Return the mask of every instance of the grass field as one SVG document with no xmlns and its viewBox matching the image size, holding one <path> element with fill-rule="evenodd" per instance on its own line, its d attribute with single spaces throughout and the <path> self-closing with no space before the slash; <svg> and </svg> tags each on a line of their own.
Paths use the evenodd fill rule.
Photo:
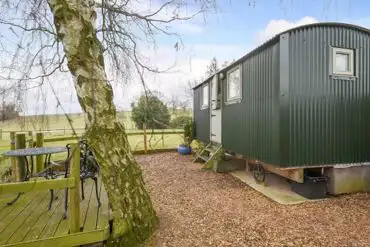
<svg viewBox="0 0 370 247">
<path fill-rule="evenodd" d="M 82 130 L 85 126 L 84 114 L 80 113 L 78 114 L 71 114 L 67 116 L 71 119 L 71 124 L 65 115 L 47 115 L 31 116 L 19 117 L 18 119 L 2 122 L 0 122 L 0 128 L 4 131 L 12 131 L 16 130 L 27 131 L 31 130 L 35 131 L 40 130 L 50 130 L 51 134 L 54 130 L 58 130 L 59 134 L 64 129 L 70 133 L 72 129 Z M 116 113 L 118 117 L 125 126 L 128 131 L 132 131 L 136 130 L 135 124 L 131 119 L 131 111 L 123 111 Z M 191 116 L 191 111 L 187 110 L 187 111 L 178 110 L 173 114 L 171 114 L 171 118 L 184 115 Z"/>
<path fill-rule="evenodd" d="M 71 126 L 66 116 L 62 115 L 54 115 L 30 116 L 22 117 L 16 120 L 7 121 L 0 123 L 0 129 L 2 129 L 2 136 L 0 142 L 0 158 L 2 157 L 1 153 L 10 149 L 10 141 L 9 135 L 10 131 L 32 131 L 36 132 L 42 129 L 46 138 L 56 138 L 66 136 L 71 136 L 73 132 L 71 127 L 73 127 L 78 135 L 84 132 L 85 121 L 83 114 L 71 114 L 69 117 L 73 125 Z M 163 148 L 176 148 L 183 140 L 183 134 L 166 134 L 166 132 L 175 131 L 172 129 L 168 129 L 166 130 L 157 130 L 164 133 L 162 134 L 150 134 L 153 130 L 147 130 L 147 146 L 149 150 Z M 119 112 L 118 117 L 124 124 L 128 133 L 138 132 L 133 121 L 131 119 L 131 112 Z M 144 139 L 143 135 L 133 135 L 128 137 L 131 147 L 133 151 L 144 149 Z M 63 146 L 74 141 L 69 140 L 67 141 L 58 141 L 45 143 L 45 146 Z M 0 173 L 9 166 L 9 160 L 0 160 Z M 173 117 L 184 115 L 191 115 L 190 111 L 185 112 L 181 111 L 178 111 L 170 117 Z M 58 155 L 54 155 L 52 158 L 56 160 L 65 158 L 65 154 Z"/>
</svg>

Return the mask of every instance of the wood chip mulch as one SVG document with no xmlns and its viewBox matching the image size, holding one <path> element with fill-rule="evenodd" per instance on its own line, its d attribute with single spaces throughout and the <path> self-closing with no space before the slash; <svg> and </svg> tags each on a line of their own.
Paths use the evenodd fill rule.
<svg viewBox="0 0 370 247">
<path fill-rule="evenodd" d="M 347 246 L 370 246 L 370 194 L 365 193 L 348 195 L 291 206 L 280 205 L 270 200 L 246 185 L 229 175 L 200 170 L 200 164 L 192 164 L 189 156 L 181 156 L 176 153 L 163 153 L 159 154 L 138 156 L 138 160 L 142 166 L 148 189 L 160 220 L 160 224 L 154 238 L 154 246 L 174 246 L 178 247 L 187 246 L 234 246 Z"/>
</svg>

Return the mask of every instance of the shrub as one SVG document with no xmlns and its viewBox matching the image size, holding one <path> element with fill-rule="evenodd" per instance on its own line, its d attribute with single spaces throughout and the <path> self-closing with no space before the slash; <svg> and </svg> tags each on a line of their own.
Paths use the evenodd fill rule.
<svg viewBox="0 0 370 247">
<path fill-rule="evenodd" d="M 132 104 L 132 110 L 131 117 L 135 124 L 138 129 L 143 129 L 144 122 L 146 124 L 146 128 L 153 129 L 164 129 L 169 126 L 170 118 L 171 117 L 167 107 L 158 97 L 151 95 L 147 97 L 143 95 L 136 104 Z"/>
<path fill-rule="evenodd" d="M 190 143 L 193 141 L 195 133 L 195 129 L 194 126 L 195 126 L 192 120 L 191 120 L 187 122 L 184 127 L 184 136 L 185 142 Z"/>
<path fill-rule="evenodd" d="M 170 125 L 172 129 L 173 128 L 179 129 L 184 128 L 186 124 L 192 121 L 192 117 L 188 116 L 179 116 L 175 118 L 171 121 Z"/>
</svg>

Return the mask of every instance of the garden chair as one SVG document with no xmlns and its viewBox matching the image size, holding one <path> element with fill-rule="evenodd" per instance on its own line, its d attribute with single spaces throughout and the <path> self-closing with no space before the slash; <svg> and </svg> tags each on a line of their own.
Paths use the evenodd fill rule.
<svg viewBox="0 0 370 247">
<path fill-rule="evenodd" d="M 81 191 L 81 197 L 83 201 L 85 199 L 84 190 L 84 186 L 85 180 L 90 178 L 94 181 L 95 187 L 95 191 L 98 202 L 98 208 L 101 205 L 98 186 L 98 182 L 99 166 L 92 151 L 89 147 L 86 140 L 79 141 L 80 151 L 80 169 Z M 53 162 L 54 168 L 58 167 L 60 168 L 64 167 L 64 171 L 62 173 L 56 174 L 54 170 L 54 177 L 63 175 L 66 179 L 69 174 L 69 169 L 72 156 L 72 152 L 71 145 L 67 143 L 66 148 L 67 146 L 68 158 L 64 161 L 59 163 Z M 66 198 L 65 203 L 65 212 L 63 218 L 66 219 L 67 217 L 67 213 L 68 203 Z M 68 198 L 68 190 L 66 187 L 65 192 L 65 197 Z"/>
<path fill-rule="evenodd" d="M 83 201 L 85 199 L 84 190 L 84 186 L 85 180 L 90 178 L 94 181 L 95 187 L 95 191 L 98 202 L 98 206 L 102 205 L 101 204 L 99 194 L 98 186 L 98 182 L 99 166 L 92 151 L 89 147 L 86 140 L 82 140 L 79 142 L 80 148 L 80 169 L 81 191 L 81 196 Z M 68 155 L 71 151 L 71 147 L 70 144 L 67 145 L 68 153 Z"/>
</svg>

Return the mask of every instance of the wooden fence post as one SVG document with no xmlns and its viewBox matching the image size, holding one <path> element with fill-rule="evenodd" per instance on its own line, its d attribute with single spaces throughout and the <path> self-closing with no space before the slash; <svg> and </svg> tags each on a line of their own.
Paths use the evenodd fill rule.
<svg viewBox="0 0 370 247">
<path fill-rule="evenodd" d="M 144 152 L 146 155 L 147 151 L 147 138 L 146 127 L 146 123 L 144 123 L 143 126 L 143 130 L 144 134 L 143 132 L 144 136 Z"/>
<path fill-rule="evenodd" d="M 33 146 L 33 133 L 32 131 L 28 131 L 27 138 L 27 146 L 28 148 L 32 148 Z M 34 162 L 30 160 L 34 158 L 33 157 L 29 157 L 28 160 L 30 166 L 31 162 Z M 30 171 L 33 172 L 36 170 L 36 167 L 33 167 L 34 171 Z M 30 168 L 31 170 L 31 167 Z"/>
<path fill-rule="evenodd" d="M 17 181 L 18 177 L 17 175 L 18 173 L 17 167 L 16 158 L 12 157 L 10 159 L 12 171 L 13 180 L 16 181 Z M 16 133 L 14 132 L 10 132 L 10 148 L 11 150 L 15 150 L 16 148 L 16 141 L 15 137 Z"/>
<path fill-rule="evenodd" d="M 44 169 L 43 164 L 43 158 L 44 158 L 41 154 L 40 156 L 36 156 L 36 172 L 40 172 Z M 36 147 L 43 147 L 44 143 L 44 134 L 42 132 L 38 132 L 37 134 L 36 132 Z"/>
<path fill-rule="evenodd" d="M 32 131 L 28 131 L 28 140 L 27 144 L 28 142 L 28 147 L 31 148 L 33 147 L 33 132 Z"/>
<path fill-rule="evenodd" d="M 164 149 L 164 130 L 162 130 L 162 146 Z"/>
<path fill-rule="evenodd" d="M 80 184 L 80 149 L 77 143 L 71 144 L 72 156 L 70 168 L 70 177 L 75 179 L 75 186 L 72 188 L 70 188 L 69 199 L 69 225 L 70 233 L 75 233 L 80 232 L 80 190 L 79 192 Z"/>
<path fill-rule="evenodd" d="M 19 157 L 18 159 L 17 157 L 17 167 L 18 173 L 17 171 L 18 181 L 23 181 L 26 174 L 26 166 L 25 161 L 23 157 Z M 16 149 L 22 149 L 26 148 L 26 137 L 25 133 L 18 133 L 20 134 L 16 134 Z"/>
</svg>

